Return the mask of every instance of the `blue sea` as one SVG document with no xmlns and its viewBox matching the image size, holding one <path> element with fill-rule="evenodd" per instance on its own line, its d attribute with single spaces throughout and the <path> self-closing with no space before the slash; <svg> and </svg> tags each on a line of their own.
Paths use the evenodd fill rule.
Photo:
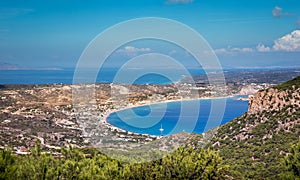
<svg viewBox="0 0 300 180">
<path fill-rule="evenodd" d="M 0 84 L 73 84 L 74 69 L 70 69 L 56 70 L 0 70 Z M 113 68 L 104 68 L 99 71 L 96 81 L 98 83 L 112 83 L 110 82 L 125 84 L 169 84 L 175 81 L 179 81 L 181 78 L 187 74 L 178 74 L 178 71 L 170 69 L 166 69 L 165 72 L 167 72 L 169 76 L 168 78 L 157 74 L 151 73 L 145 75 L 136 79 L 135 75 L 140 72 L 144 72 L 144 69 L 128 69 L 126 76 L 116 81 L 114 78 L 119 69 Z M 204 70 L 191 69 L 193 70 L 188 70 L 192 74 L 204 74 Z M 93 71 L 95 69 L 87 69 L 86 72 Z M 96 83 L 94 82 L 85 82 L 88 83 Z"/>
<path fill-rule="evenodd" d="M 142 134 L 159 135 L 168 135 L 183 132 L 197 133 L 198 134 L 203 133 L 210 129 L 224 124 L 239 116 L 243 115 L 248 110 L 248 101 L 238 100 L 236 96 L 232 98 L 208 99 L 185 101 L 178 101 L 166 103 L 155 104 L 147 106 L 136 107 L 131 109 L 127 109 L 110 114 L 107 120 L 112 125 L 128 131 Z M 225 110 L 223 116 L 218 120 L 217 114 L 210 114 L 213 100 L 215 103 L 226 102 Z M 200 103 L 199 113 L 195 115 L 193 108 L 196 107 L 197 103 Z M 183 102 L 185 109 L 189 109 L 191 110 L 184 113 L 181 112 Z M 162 127 L 163 131 L 159 131 Z M 146 123 L 145 121 L 151 121 Z M 149 126 L 146 129 L 145 126 Z M 209 117 L 211 118 L 209 122 Z"/>
</svg>

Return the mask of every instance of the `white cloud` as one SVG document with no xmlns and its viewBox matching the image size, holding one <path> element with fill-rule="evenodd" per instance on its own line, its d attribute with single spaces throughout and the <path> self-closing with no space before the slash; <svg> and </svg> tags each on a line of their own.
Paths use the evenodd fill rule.
<svg viewBox="0 0 300 180">
<path fill-rule="evenodd" d="M 131 46 L 125 46 L 125 47 L 116 51 L 116 52 L 120 54 L 124 54 L 130 57 L 132 57 L 136 56 L 140 53 L 145 53 L 153 51 L 149 48 L 139 48 Z"/>
<path fill-rule="evenodd" d="M 242 48 L 237 50 L 240 52 L 253 52 L 255 51 L 251 48 Z"/>
<path fill-rule="evenodd" d="M 251 48 L 233 48 L 229 46 L 230 47 L 218 49 L 217 49 L 213 51 L 217 54 L 229 55 L 232 55 L 240 53 L 250 53 L 255 51 Z"/>
<path fill-rule="evenodd" d="M 284 16 L 295 16 L 295 14 L 291 14 L 286 12 L 284 13 L 282 12 L 282 8 L 277 6 L 275 6 L 275 7 L 272 11 L 272 15 L 277 18 L 280 18 Z"/>
<path fill-rule="evenodd" d="M 300 30 L 296 30 L 274 41 L 274 45 L 270 47 L 260 44 L 257 47 L 257 51 L 261 52 L 278 51 L 295 52 L 300 51 Z"/>
<path fill-rule="evenodd" d="M 284 36 L 274 41 L 274 44 L 273 49 L 276 51 L 287 51 L 289 52 L 300 51 L 300 30 L 296 30 L 291 33 Z"/>
<path fill-rule="evenodd" d="M 282 8 L 277 6 L 276 5 L 272 11 L 272 13 L 273 17 L 278 18 L 280 18 L 286 16 L 296 16 L 296 14 L 292 14 L 287 12 L 283 13 Z M 296 26 L 300 26 L 300 19 L 298 19 L 296 23 Z"/>
<path fill-rule="evenodd" d="M 224 48 L 219 48 L 221 49 L 216 49 L 213 51 L 217 54 L 228 54 L 228 51 Z"/>
<path fill-rule="evenodd" d="M 300 52 L 300 30 L 296 30 L 274 41 L 274 44 L 271 46 L 267 46 L 261 43 L 259 43 L 256 47 L 256 49 L 250 48 L 234 48 L 230 47 L 230 46 L 226 48 L 222 48 L 214 50 L 214 51 L 216 54 L 227 55 L 237 55 L 238 53 L 242 53 L 261 52 L 273 52 L 277 51 L 294 52 Z"/>
<path fill-rule="evenodd" d="M 277 6 L 272 10 L 272 15 L 275 17 L 280 18 L 282 15 L 282 8 L 281 8 Z"/>
<path fill-rule="evenodd" d="M 258 52 L 267 52 L 271 51 L 271 48 L 264 45 L 260 43 L 261 44 L 258 44 L 256 48 Z"/>
<path fill-rule="evenodd" d="M 124 48 L 117 51 L 117 52 L 122 53 L 134 53 L 145 52 L 149 52 L 152 50 L 149 48 L 138 48 L 131 46 L 128 46 L 124 47 Z"/>
<path fill-rule="evenodd" d="M 173 50 L 169 52 L 169 55 L 173 55 L 179 53 L 175 50 Z"/>
<path fill-rule="evenodd" d="M 167 0 L 167 2 L 165 3 L 170 4 L 187 4 L 192 3 L 195 1 L 193 0 Z"/>
</svg>

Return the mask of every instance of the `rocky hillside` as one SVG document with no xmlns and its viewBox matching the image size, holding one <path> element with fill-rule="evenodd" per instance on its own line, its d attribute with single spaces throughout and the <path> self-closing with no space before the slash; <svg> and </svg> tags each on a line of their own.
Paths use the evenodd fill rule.
<svg viewBox="0 0 300 180">
<path fill-rule="evenodd" d="M 288 156 L 288 152 L 291 145 L 296 143 L 299 141 L 300 133 L 300 85 L 300 77 L 299 77 L 280 85 L 256 93 L 250 100 L 248 113 L 220 127 L 217 131 L 208 147 L 213 149 L 219 151 L 221 156 L 226 160 L 233 170 L 232 175 L 238 179 L 242 178 L 257 179 L 273 178 L 277 179 L 285 170 L 282 164 L 282 158 Z"/>
<path fill-rule="evenodd" d="M 300 81 L 300 77 L 299 77 L 280 85 L 268 89 L 255 94 L 254 96 L 250 98 L 249 105 L 248 113 L 250 114 L 254 114 L 266 110 L 270 111 L 275 110 L 280 110 L 287 106 L 291 105 L 300 106 L 300 87 L 299 85 Z"/>
</svg>

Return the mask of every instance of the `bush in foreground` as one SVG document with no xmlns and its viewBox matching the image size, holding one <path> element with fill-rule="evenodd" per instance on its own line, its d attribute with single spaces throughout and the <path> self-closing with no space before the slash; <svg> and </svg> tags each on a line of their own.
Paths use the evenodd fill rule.
<svg viewBox="0 0 300 180">
<path fill-rule="evenodd" d="M 175 179 L 225 179 L 229 168 L 222 164 L 222 161 L 218 154 L 210 150 L 198 149 L 194 149 L 191 147 L 181 147 L 172 153 L 165 157 L 155 161 L 139 164 L 122 163 L 116 160 L 110 158 L 100 153 L 94 149 L 89 149 L 87 154 L 85 149 L 62 149 L 60 157 L 55 157 L 50 153 L 41 152 L 39 144 L 37 146 L 30 155 L 22 156 L 17 156 L 6 150 L 0 150 L 0 179 Z"/>
</svg>

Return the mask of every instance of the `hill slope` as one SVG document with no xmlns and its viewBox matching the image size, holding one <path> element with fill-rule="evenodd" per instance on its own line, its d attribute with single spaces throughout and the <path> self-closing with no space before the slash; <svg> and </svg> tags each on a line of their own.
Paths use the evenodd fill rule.
<svg viewBox="0 0 300 180">
<path fill-rule="evenodd" d="M 250 100 L 248 113 L 220 127 L 212 139 L 208 146 L 209 147 L 220 152 L 220 154 L 231 167 L 233 170 L 233 176 L 237 178 L 261 179 L 268 178 L 278 178 L 279 173 L 284 173 L 285 169 L 282 163 L 282 158 L 288 155 L 290 145 L 298 142 L 300 135 L 300 85 L 300 76 L 290 81 L 257 93 Z"/>
</svg>

